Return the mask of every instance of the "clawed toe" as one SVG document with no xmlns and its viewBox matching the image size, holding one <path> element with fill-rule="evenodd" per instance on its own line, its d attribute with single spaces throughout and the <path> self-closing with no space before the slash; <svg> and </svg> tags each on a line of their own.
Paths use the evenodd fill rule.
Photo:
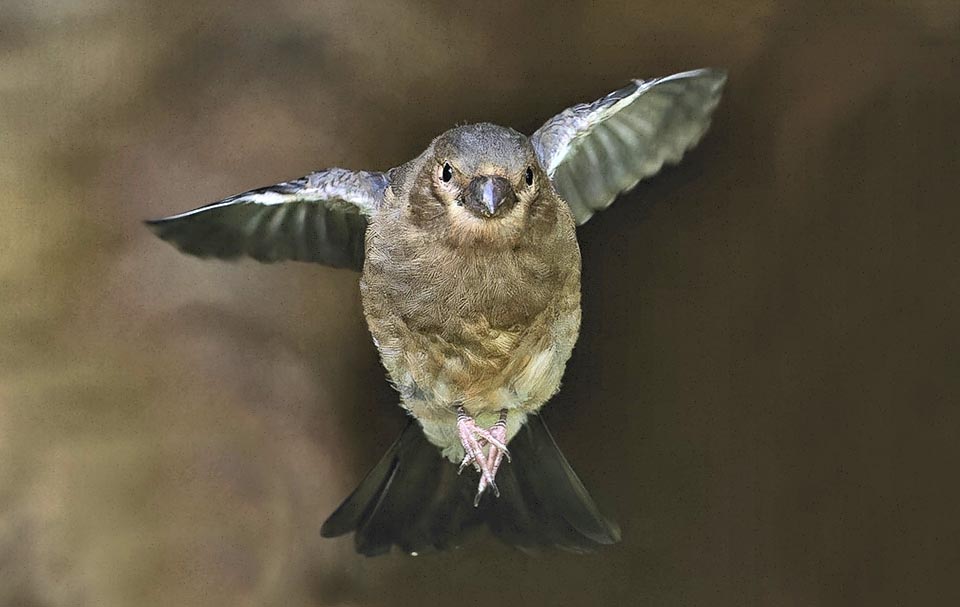
<svg viewBox="0 0 960 607">
<path fill-rule="evenodd" d="M 486 440 L 483 435 L 487 432 L 477 426 L 474 420 L 468 416 L 462 407 L 457 411 L 457 425 L 459 437 L 466 454 L 461 466 L 461 472 L 466 463 L 472 462 L 487 482 L 493 486 L 494 479 L 486 463 L 486 458 L 479 440 Z"/>
<path fill-rule="evenodd" d="M 489 486 L 498 498 L 500 493 L 494 479 L 504 457 L 510 462 L 510 455 L 506 445 L 506 411 L 501 412 L 500 418 L 496 424 L 489 429 L 484 429 L 476 425 L 475 421 L 460 407 L 457 411 L 457 420 L 459 437 L 464 448 L 465 453 L 458 470 L 458 475 L 470 464 L 481 474 L 474 505 L 477 506 L 482 495 Z M 488 447 L 488 452 L 484 454 L 484 447 Z"/>
<path fill-rule="evenodd" d="M 485 463 L 491 475 L 494 479 L 505 455 L 507 461 L 511 461 L 509 451 L 505 448 L 506 438 L 506 412 L 502 411 L 498 421 L 488 432 L 494 440 L 489 441 L 491 446 Z M 485 476 L 481 476 L 478 487 L 478 491 L 473 505 L 477 506 L 481 496 L 485 490 L 487 485 Z M 496 485 L 491 484 L 494 494 L 499 498 L 499 491 Z M 505 445 L 499 449 L 499 445 Z"/>
</svg>

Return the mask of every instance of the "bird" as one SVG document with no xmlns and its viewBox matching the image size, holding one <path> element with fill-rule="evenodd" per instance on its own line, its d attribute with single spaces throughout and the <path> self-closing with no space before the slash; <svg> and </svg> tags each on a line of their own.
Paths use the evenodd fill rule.
<svg viewBox="0 0 960 607">
<path fill-rule="evenodd" d="M 585 553 L 621 540 L 619 524 L 603 515 L 548 431 L 541 409 L 556 393 L 579 334 L 581 319 L 581 255 L 575 230 L 616 198 L 683 157 L 706 133 L 727 77 L 723 69 L 704 68 L 657 78 L 637 79 L 598 100 L 569 107 L 528 136 L 508 127 L 487 123 L 463 124 L 438 135 L 417 158 L 384 172 L 329 168 L 297 179 L 247 191 L 186 212 L 146 222 L 153 232 L 185 253 L 204 258 L 235 259 L 246 256 L 262 262 L 304 261 L 357 270 L 363 311 L 375 347 L 410 421 L 377 465 L 320 527 L 322 536 L 335 537 L 353 532 L 356 552 L 367 555 L 387 554 L 394 546 L 411 555 L 458 546 L 468 529 L 481 524 L 507 543 L 529 551 L 551 547 Z"/>
</svg>

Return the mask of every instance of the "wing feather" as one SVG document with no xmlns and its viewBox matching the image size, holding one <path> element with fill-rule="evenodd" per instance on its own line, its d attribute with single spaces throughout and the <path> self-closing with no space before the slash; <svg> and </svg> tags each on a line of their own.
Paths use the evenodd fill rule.
<svg viewBox="0 0 960 607">
<path fill-rule="evenodd" d="M 294 260 L 320 263 L 336 267 L 362 268 L 364 239 L 368 218 L 379 208 L 387 185 L 386 174 L 332 168 L 316 172 L 299 179 L 245 192 L 199 208 L 166 218 L 145 222 L 157 235 L 190 255 L 227 259 L 248 256 L 263 262 Z"/>
<path fill-rule="evenodd" d="M 702 69 L 645 81 L 637 80 L 595 102 L 571 107 L 547 122 L 530 137 L 541 161 L 559 194 L 566 200 L 579 224 L 586 222 L 595 212 L 609 206 L 618 195 L 633 188 L 640 180 L 658 173 L 664 164 L 677 164 L 685 152 L 697 144 L 709 126 L 711 115 L 719 100 L 727 76 L 722 70 Z"/>
</svg>

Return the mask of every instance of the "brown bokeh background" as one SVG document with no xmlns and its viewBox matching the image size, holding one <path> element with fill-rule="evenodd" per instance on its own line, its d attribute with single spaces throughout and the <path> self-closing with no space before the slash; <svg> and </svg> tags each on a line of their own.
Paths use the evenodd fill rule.
<svg viewBox="0 0 960 607">
<path fill-rule="evenodd" d="M 483 605 L 960 605 L 955 573 L 960 559 L 958 492 L 958 236 L 960 5 L 951 1 L 844 3 L 792 2 L 479 3 L 238 2 L 83 0 L 33 1 L 0 6 L 0 605 Z M 596 98 L 632 77 L 661 75 L 706 65 L 729 68 L 730 81 L 710 135 L 680 166 L 663 172 L 582 228 L 585 323 L 561 394 L 545 411 L 558 440 L 597 500 L 623 526 L 623 543 L 588 557 L 559 553 L 525 556 L 479 534 L 453 554 L 367 559 L 353 555 L 350 538 L 322 540 L 318 526 L 392 441 L 405 421 L 381 370 L 360 313 L 356 274 L 315 266 L 204 262 L 181 255 L 143 230 L 142 221 L 328 166 L 383 169 L 402 163 L 454 123 L 487 120 L 529 131 L 569 104 Z"/>
</svg>

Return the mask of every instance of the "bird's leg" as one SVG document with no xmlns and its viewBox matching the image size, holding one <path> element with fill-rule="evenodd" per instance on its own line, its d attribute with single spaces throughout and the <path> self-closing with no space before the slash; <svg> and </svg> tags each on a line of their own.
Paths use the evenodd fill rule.
<svg viewBox="0 0 960 607">
<path fill-rule="evenodd" d="M 468 415 L 461 405 L 457 410 L 457 427 L 460 440 L 466 454 L 460 466 L 460 472 L 470 462 L 481 474 L 481 479 L 494 490 L 495 495 L 499 496 L 499 491 L 494 480 L 494 475 L 488 464 L 488 459 L 484 453 L 481 441 L 490 445 L 491 450 L 505 453 L 509 459 L 509 454 L 502 437 L 497 437 L 489 431 L 478 426 L 473 418 Z"/>
<path fill-rule="evenodd" d="M 495 477 L 504 457 L 505 453 L 509 462 L 510 457 L 508 452 L 491 446 L 486 459 L 487 468 L 490 472 L 491 476 Z M 500 413 L 498 421 L 488 430 L 491 435 L 502 443 L 506 444 L 506 434 L 507 412 L 504 408 Z M 478 504 L 481 496 L 488 486 L 486 476 L 481 476 L 478 487 L 478 491 L 475 499 L 474 506 Z M 493 486 L 496 495 L 499 496 L 497 488 Z"/>
</svg>

